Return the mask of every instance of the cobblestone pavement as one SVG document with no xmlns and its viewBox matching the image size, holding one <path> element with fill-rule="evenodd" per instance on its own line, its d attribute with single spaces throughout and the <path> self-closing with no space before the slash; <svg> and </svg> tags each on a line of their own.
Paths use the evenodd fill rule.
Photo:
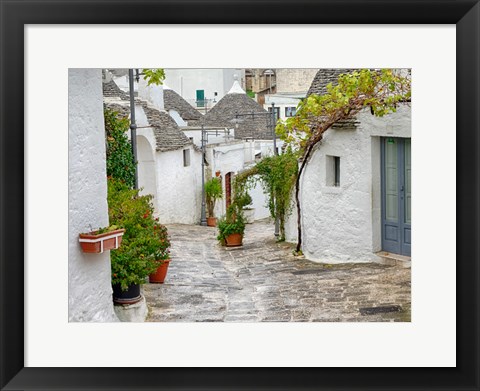
<svg viewBox="0 0 480 391">
<path fill-rule="evenodd" d="M 227 249 L 216 242 L 216 228 L 187 225 L 167 225 L 172 241 L 171 260 L 165 284 L 144 284 L 144 292 L 149 308 L 148 322 L 194 322 L 205 321 L 246 322 L 269 321 L 346 321 L 396 321 L 409 322 L 411 317 L 410 269 L 373 263 L 343 264 L 339 265 L 321 264 L 292 256 L 292 245 L 285 243 L 275 243 L 272 224 L 267 221 L 261 221 L 247 226 L 243 247 Z"/>
</svg>

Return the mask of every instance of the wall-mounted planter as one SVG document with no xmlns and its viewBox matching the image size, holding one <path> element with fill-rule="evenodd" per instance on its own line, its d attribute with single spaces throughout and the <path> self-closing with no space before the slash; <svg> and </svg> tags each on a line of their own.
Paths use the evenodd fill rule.
<svg viewBox="0 0 480 391">
<path fill-rule="evenodd" d="M 84 253 L 102 253 L 107 250 L 118 249 L 121 243 L 122 239 L 125 229 L 118 229 L 116 230 L 107 232 L 99 234 L 96 234 L 95 231 L 90 233 L 84 234 L 79 234 L 79 241 L 82 249 Z"/>
</svg>

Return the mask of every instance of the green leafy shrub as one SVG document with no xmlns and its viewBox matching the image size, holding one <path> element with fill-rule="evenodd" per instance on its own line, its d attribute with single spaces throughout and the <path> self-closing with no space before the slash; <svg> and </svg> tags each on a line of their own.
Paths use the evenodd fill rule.
<svg viewBox="0 0 480 391">
<path fill-rule="evenodd" d="M 158 265 L 155 261 L 157 256 L 163 257 L 170 244 L 167 237 L 167 242 L 165 242 L 166 233 L 162 228 L 160 234 L 156 234 L 159 224 L 153 217 L 153 207 L 151 201 L 153 197 L 149 195 L 139 196 L 139 190 L 130 189 L 126 183 L 110 178 L 108 182 L 108 194 L 109 218 L 111 223 L 126 229 L 120 248 L 110 254 L 113 286 L 120 283 L 122 290 L 127 290 L 130 284 L 142 284 L 147 276 L 155 271 Z"/>
<path fill-rule="evenodd" d="M 235 200 L 235 201 L 239 208 L 244 209 L 248 206 L 252 204 L 253 201 L 251 197 L 247 191 L 244 191 L 243 194 L 238 195 Z"/>
<path fill-rule="evenodd" d="M 132 149 L 130 141 L 127 136 L 127 132 L 131 123 L 127 117 L 121 118 L 117 112 L 105 108 L 104 113 L 106 136 L 106 160 L 107 176 L 123 181 L 132 189 L 134 185 L 135 167 Z"/>
<path fill-rule="evenodd" d="M 205 190 L 206 200 L 208 211 L 209 217 L 214 217 L 214 208 L 217 200 L 223 198 L 223 193 L 222 184 L 220 179 L 215 177 L 216 178 L 212 178 L 205 183 Z"/>
<path fill-rule="evenodd" d="M 217 238 L 224 246 L 225 240 L 229 235 L 237 233 L 243 235 L 245 230 L 245 223 L 244 218 L 242 213 L 237 214 L 233 214 L 233 209 L 228 208 L 231 210 L 227 210 L 227 214 L 218 220 L 220 221 L 217 222 L 218 234 Z"/>
<path fill-rule="evenodd" d="M 243 207 L 246 205 L 245 202 L 251 202 L 251 197 L 245 191 L 241 191 L 237 187 L 237 191 L 234 195 L 233 201 L 231 205 L 227 208 L 226 215 L 221 218 L 217 223 L 218 233 L 217 239 L 224 245 L 226 237 L 232 234 L 237 233 L 243 235 L 245 230 L 245 218 L 243 212 Z"/>
</svg>

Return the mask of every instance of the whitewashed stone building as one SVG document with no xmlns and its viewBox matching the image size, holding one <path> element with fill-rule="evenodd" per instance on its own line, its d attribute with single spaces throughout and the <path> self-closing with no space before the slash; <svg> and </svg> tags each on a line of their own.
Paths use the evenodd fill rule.
<svg viewBox="0 0 480 391">
<path fill-rule="evenodd" d="M 326 263 L 345 262 L 367 262 L 379 260 L 379 256 L 394 254 L 411 256 L 411 110 L 409 104 L 400 104 L 396 112 L 380 118 L 372 115 L 369 110 L 362 111 L 354 121 L 338 124 L 327 131 L 307 165 L 302 177 L 300 191 L 303 250 L 308 259 Z M 336 80 L 339 74 L 348 71 L 340 69 L 321 69 L 317 74 L 308 93 L 326 93 L 326 85 Z M 297 218 L 295 209 L 287 223 L 287 240 L 297 241 Z"/>
<path fill-rule="evenodd" d="M 199 128 L 203 125 L 207 136 L 206 160 L 208 164 L 207 177 L 217 176 L 221 178 L 225 196 L 223 202 L 217 203 L 215 212 L 217 217 L 224 214 L 232 199 L 232 186 L 235 175 L 255 164 L 259 158 L 273 154 L 273 129 L 270 122 L 271 118 L 265 110 L 254 100 L 247 95 L 236 79 L 227 94 L 209 111 L 198 121 L 193 121 L 189 123 Z M 252 198 L 252 207 L 255 220 L 267 218 L 270 214 L 266 204 L 267 199 L 260 184 L 248 192 Z M 278 151 L 282 143 L 278 142 Z M 219 134 L 223 130 L 224 134 Z"/>
<path fill-rule="evenodd" d="M 79 242 L 79 234 L 109 225 L 107 199 L 105 136 L 102 97 L 102 75 L 100 69 L 69 69 L 68 77 L 69 163 L 69 189 L 68 274 L 68 294 L 69 322 L 107 322 L 118 321 L 115 314 L 112 300 L 111 271 L 109 251 L 99 254 L 86 254 L 82 252 Z"/>
<path fill-rule="evenodd" d="M 135 99 L 135 112 L 137 128 L 137 142 L 138 182 L 143 194 L 150 194 L 154 196 L 153 201 L 157 215 L 163 224 L 172 223 L 194 224 L 200 222 L 201 200 L 201 152 L 194 144 L 181 130 L 173 118 L 163 109 L 164 101 L 162 86 L 148 86 L 141 80 L 138 87 L 138 95 Z M 122 115 L 128 117 L 130 113 L 129 97 L 112 81 L 105 80 L 103 85 L 104 95 L 104 102 L 107 108 L 117 111 Z"/>
</svg>

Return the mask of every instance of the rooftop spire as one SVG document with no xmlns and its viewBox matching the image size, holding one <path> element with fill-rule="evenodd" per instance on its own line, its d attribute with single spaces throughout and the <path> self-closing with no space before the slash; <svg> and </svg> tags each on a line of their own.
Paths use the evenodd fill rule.
<svg viewBox="0 0 480 391">
<path fill-rule="evenodd" d="M 234 82 L 231 88 L 227 94 L 246 94 L 245 92 L 240 85 L 238 81 L 238 75 L 235 74 L 234 77 Z"/>
</svg>

